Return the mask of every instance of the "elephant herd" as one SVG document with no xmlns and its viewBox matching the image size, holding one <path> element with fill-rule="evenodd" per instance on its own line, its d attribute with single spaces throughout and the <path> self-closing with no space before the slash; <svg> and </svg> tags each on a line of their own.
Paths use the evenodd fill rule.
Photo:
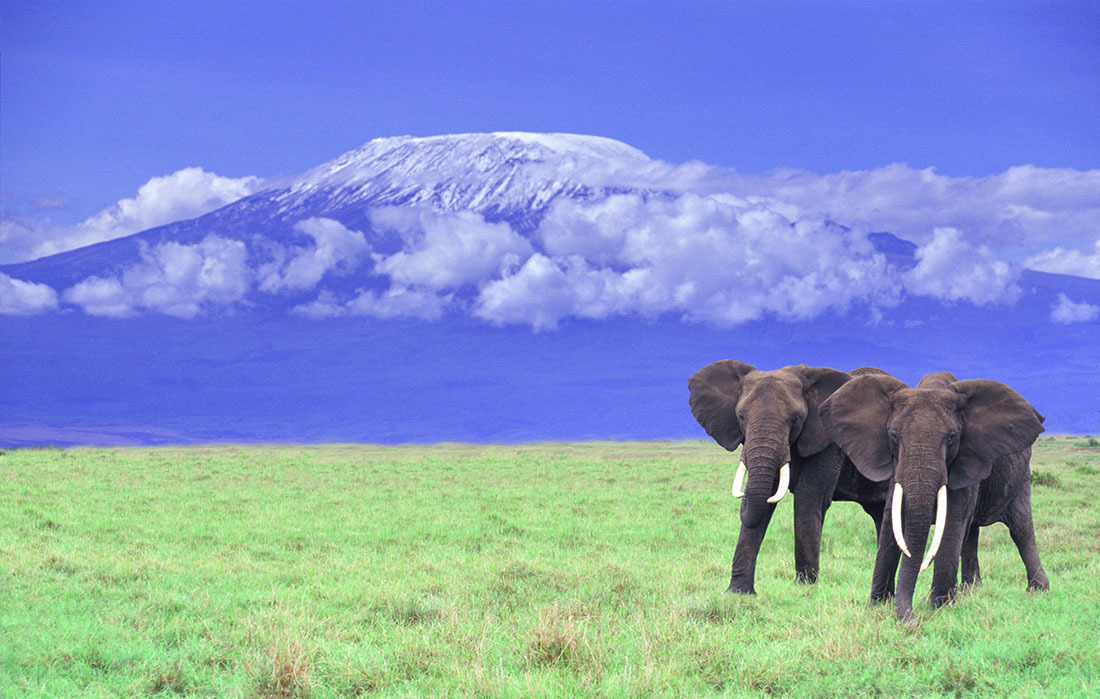
<svg viewBox="0 0 1100 699">
<path fill-rule="evenodd" d="M 875 603 L 895 597 L 898 618 L 913 623 L 912 601 L 917 575 L 934 561 L 931 603 L 936 608 L 956 597 L 960 562 L 963 585 L 979 584 L 978 539 L 980 527 L 1005 522 L 1025 564 L 1029 591 L 1050 589 L 1036 546 L 1030 501 L 1030 454 L 1044 419 L 1022 396 L 1005 384 L 986 380 L 959 380 L 947 372 L 928 374 L 914 388 L 878 369 L 863 368 L 848 372 L 802 365 L 762 372 L 745 363 L 726 359 L 706 366 L 689 379 L 691 412 L 711 437 L 730 452 L 743 445 L 732 492 L 740 500 L 741 527 L 733 560 L 729 592 L 754 594 L 755 563 L 760 546 L 777 503 L 790 491 L 793 497 L 795 570 L 798 580 L 813 583 L 818 577 L 822 523 L 832 501 L 857 501 L 872 519 L 879 540 L 870 595 Z M 926 540 L 934 522 L 931 544 Z"/>
</svg>

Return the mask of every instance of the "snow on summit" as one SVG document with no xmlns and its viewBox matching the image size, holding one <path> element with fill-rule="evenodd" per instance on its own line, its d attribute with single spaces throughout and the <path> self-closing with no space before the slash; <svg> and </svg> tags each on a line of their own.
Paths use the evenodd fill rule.
<svg viewBox="0 0 1100 699">
<path fill-rule="evenodd" d="M 587 185 L 581 178 L 588 171 L 624 163 L 638 165 L 652 162 L 643 152 L 623 143 L 603 137 L 550 133 L 499 132 L 486 134 L 463 134 L 421 137 L 402 136 L 375 139 L 314 169 L 277 196 L 281 202 L 297 202 L 326 190 L 337 192 L 342 201 L 367 200 L 405 204 L 427 204 L 439 210 L 540 208 L 557 195 L 576 193 Z"/>
</svg>

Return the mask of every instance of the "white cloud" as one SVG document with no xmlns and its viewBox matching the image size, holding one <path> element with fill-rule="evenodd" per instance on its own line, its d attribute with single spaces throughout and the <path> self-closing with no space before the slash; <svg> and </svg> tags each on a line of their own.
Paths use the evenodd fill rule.
<svg viewBox="0 0 1100 699">
<path fill-rule="evenodd" d="M 1042 168 L 1031 165 L 1015 166 L 1002 173 L 979 177 L 953 177 L 936 173 L 933 168 L 918 170 L 899 163 L 879 168 L 821 175 L 804 171 L 782 170 L 760 176 L 744 176 L 716 171 L 695 186 L 719 187 L 740 193 L 765 196 L 799 207 L 805 214 L 826 217 L 865 232 L 887 231 L 920 244 L 928 243 L 935 228 L 953 227 L 965 231 L 973 243 L 995 246 L 1002 253 L 1008 250 L 1038 250 L 1059 242 L 1077 245 L 1095 240 L 1100 231 L 1100 170 L 1081 171 L 1062 168 Z"/>
<path fill-rule="evenodd" d="M 168 175 L 153 178 L 140 187 L 135 197 L 123 199 L 79 224 L 72 226 L 52 226 L 48 222 L 8 219 L 0 221 L 0 264 L 29 260 L 124 236 L 176 221 L 194 218 L 258 191 L 263 182 L 255 177 L 232 178 L 222 177 L 198 167 L 189 167 Z"/>
<path fill-rule="evenodd" d="M 1022 291 L 1016 283 L 1019 274 L 1017 269 L 1003 260 L 996 259 L 987 247 L 972 245 L 963 239 L 960 231 L 953 228 L 936 228 L 933 233 L 933 240 L 916 250 L 917 265 L 902 276 L 905 286 L 912 293 L 950 301 L 966 300 L 978 305 L 1014 302 Z"/>
<path fill-rule="evenodd" d="M 32 315 L 58 309 L 58 297 L 56 291 L 48 285 L 24 281 L 12 277 L 0 272 L 0 315 Z"/>
<path fill-rule="evenodd" d="M 357 296 L 347 301 L 341 301 L 329 291 L 322 291 L 315 301 L 292 308 L 293 313 L 316 319 L 356 315 L 387 319 L 401 317 L 408 317 L 426 320 L 438 320 L 451 300 L 451 295 L 440 296 L 430 290 L 401 287 L 394 287 L 384 292 L 372 291 L 360 291 Z"/>
<path fill-rule="evenodd" d="M 251 285 L 253 275 L 247 264 L 247 251 L 244 243 L 209 234 L 199 244 L 191 245 L 168 242 L 142 249 L 142 261 L 127 268 L 117 277 L 92 276 L 66 290 L 63 294 L 65 301 L 81 306 L 88 314 L 113 317 L 128 317 L 144 309 L 184 318 L 194 317 L 207 305 L 229 305 L 243 300 Z"/>
<path fill-rule="evenodd" d="M 64 293 L 63 298 L 102 315 L 129 315 L 146 309 L 188 317 L 208 306 L 241 303 L 253 285 L 264 293 L 315 290 L 316 300 L 292 309 L 302 315 L 440 318 L 446 311 L 461 311 L 495 324 L 519 323 L 550 330 L 568 318 L 675 315 L 687 321 L 729 326 L 764 317 L 797 320 L 861 305 L 873 321 L 906 294 L 979 304 L 1010 303 L 1020 296 L 1018 259 L 1034 269 L 1100 278 L 1100 172 L 1020 166 L 986 177 L 952 177 L 897 164 L 871 170 L 820 175 L 788 170 L 750 176 L 696 162 L 676 165 L 640 158 L 532 162 L 523 182 L 541 197 L 565 182 L 591 195 L 591 199 L 557 197 L 534 232 L 487 220 L 480 212 L 392 206 L 370 212 L 372 239 L 329 218 L 308 219 L 295 227 L 313 243 L 293 247 L 258 236 L 250 239 L 251 257 L 242 242 L 215 253 L 200 247 L 222 239 L 212 235 L 199 246 L 164 244 L 143 251 L 142 261 L 118 276 L 92 276 Z M 150 227 L 189 210 L 221 205 L 258 187 L 258 179 L 229 180 L 194 168 L 148 182 L 139 193 L 65 233 L 34 243 L 39 246 L 75 239 L 77 229 L 96 236 Z M 890 267 L 865 239 L 871 231 L 889 231 L 919 244 L 915 268 L 906 272 Z M 493 183 L 449 179 L 427 165 L 415 194 L 437 206 L 451 198 L 432 199 L 435 184 L 446 183 L 459 201 L 463 186 L 491 187 Z M 21 241 L 14 249 L 25 249 L 39 231 L 12 219 L 0 233 Z M 204 280 L 195 270 L 222 261 L 222 281 Z M 353 281 L 332 285 L 333 275 L 353 275 Z M 361 275 L 363 287 L 354 295 L 334 290 L 354 288 Z M 601 196 L 602 188 L 633 193 Z"/>
<path fill-rule="evenodd" d="M 1090 254 L 1083 253 L 1077 250 L 1067 249 L 1060 246 L 1039 253 L 1028 258 L 1024 264 L 1029 268 L 1046 272 L 1082 276 L 1100 280 L 1100 238 L 1094 243 L 1094 252 Z"/>
<path fill-rule="evenodd" d="M 1095 321 L 1100 316 L 1100 306 L 1082 301 L 1075 302 L 1068 298 L 1064 293 L 1060 293 L 1057 301 L 1052 308 L 1051 315 L 1051 321 L 1066 324 Z"/>
<path fill-rule="evenodd" d="M 295 229 L 313 238 L 315 244 L 310 247 L 298 247 L 288 250 L 278 245 L 271 246 L 276 260 L 260 266 L 257 273 L 260 290 L 270 293 L 286 290 L 299 290 L 314 288 L 328 271 L 347 272 L 354 268 L 362 256 L 370 250 L 369 245 L 362 233 L 348 229 L 337 221 L 327 218 L 312 218 L 296 223 Z"/>
<path fill-rule="evenodd" d="M 484 285 L 474 306 L 474 314 L 493 323 L 527 323 L 538 329 L 553 329 L 566 316 L 600 319 L 615 315 L 655 316 L 668 312 L 678 313 L 686 320 L 732 325 L 769 314 L 786 319 L 811 318 L 828 309 L 845 309 L 855 302 L 890 305 L 897 302 L 899 285 L 881 255 L 876 255 L 865 237 L 823 221 L 801 220 L 793 223 L 777 212 L 732 196 L 688 194 L 680 197 L 619 195 L 595 203 L 561 200 L 555 204 L 538 232 L 547 254 L 535 254 L 519 269 Z"/>
<path fill-rule="evenodd" d="M 376 230 L 398 232 L 407 248 L 389 256 L 375 255 L 375 272 L 389 275 L 396 286 L 421 286 L 433 289 L 451 289 L 493 278 L 504 268 L 516 266 L 531 255 L 533 248 L 527 240 L 515 233 L 506 222 L 487 223 L 481 214 L 471 211 L 460 211 L 442 214 L 423 209 L 388 207 L 372 211 L 371 222 Z"/>
</svg>

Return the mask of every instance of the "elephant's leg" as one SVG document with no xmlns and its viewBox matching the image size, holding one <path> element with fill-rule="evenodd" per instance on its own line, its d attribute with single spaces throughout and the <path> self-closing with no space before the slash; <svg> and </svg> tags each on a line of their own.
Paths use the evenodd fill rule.
<svg viewBox="0 0 1100 699">
<path fill-rule="evenodd" d="M 981 584 L 980 567 L 978 557 L 978 547 L 980 528 L 976 520 L 971 525 L 961 552 L 961 562 L 962 584 L 966 586 L 975 587 Z"/>
<path fill-rule="evenodd" d="M 1049 591 L 1049 581 L 1041 564 L 1036 544 L 1030 499 L 1030 482 L 1023 492 L 1010 504 L 1004 520 L 1017 547 L 1025 565 L 1029 591 Z"/>
<path fill-rule="evenodd" d="M 843 453 L 834 445 L 807 461 L 800 470 L 797 488 L 794 494 L 794 525 L 795 545 L 794 549 L 796 577 L 799 582 L 814 584 L 818 579 L 822 528 L 827 511 L 832 501 L 844 459 Z"/>
<path fill-rule="evenodd" d="M 794 497 L 794 528 L 795 544 L 794 549 L 796 577 L 799 582 L 813 584 L 818 580 L 821 533 L 828 503 L 823 503 L 817 492 L 806 492 L 801 487 Z"/>
<path fill-rule="evenodd" d="M 876 603 L 883 602 L 893 597 L 895 593 L 895 580 L 901 552 L 897 545 L 892 532 L 892 515 L 889 507 L 883 507 L 879 531 L 878 546 L 872 583 L 871 602 Z"/>
<path fill-rule="evenodd" d="M 757 527 L 751 528 L 742 525 L 739 534 L 731 569 L 731 581 L 727 591 L 732 593 L 749 594 L 755 594 L 754 583 L 756 560 L 760 547 L 776 505 L 768 504 L 760 523 Z"/>
<path fill-rule="evenodd" d="M 940 547 L 935 559 L 932 586 L 930 599 L 933 608 L 938 608 L 955 599 L 957 591 L 960 556 L 964 541 L 967 537 L 977 502 L 978 486 L 955 490 L 948 490 L 947 507 L 947 517 Z"/>
<path fill-rule="evenodd" d="M 873 501 L 868 502 L 860 502 L 861 507 L 873 520 L 875 531 L 876 541 L 881 529 L 885 502 Z"/>
</svg>

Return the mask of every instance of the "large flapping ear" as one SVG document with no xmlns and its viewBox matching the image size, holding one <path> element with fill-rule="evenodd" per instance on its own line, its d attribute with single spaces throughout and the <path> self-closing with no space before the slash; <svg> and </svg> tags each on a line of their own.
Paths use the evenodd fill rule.
<svg viewBox="0 0 1100 699">
<path fill-rule="evenodd" d="M 964 425 L 956 458 L 950 465 L 948 485 L 951 489 L 963 488 L 980 482 L 989 476 L 995 459 L 1029 448 L 1044 430 L 1042 423 L 1044 419 L 1026 399 L 1008 385 L 988 380 L 961 380 L 950 385 L 960 396 L 960 410 Z"/>
<path fill-rule="evenodd" d="M 741 379 L 756 368 L 733 360 L 721 360 L 708 365 L 697 372 L 689 380 L 689 402 L 693 416 L 713 439 L 727 450 L 734 451 L 745 439 L 735 413 L 740 394 Z"/>
<path fill-rule="evenodd" d="M 849 457 L 861 474 L 873 481 L 883 481 L 889 479 L 893 472 L 893 456 L 887 430 L 887 422 L 890 415 L 892 394 L 900 389 L 906 388 L 906 384 L 887 374 L 862 375 L 853 378 L 833 393 L 820 407 L 820 414 L 827 434 Z"/>
<path fill-rule="evenodd" d="M 796 441 L 797 449 L 802 456 L 809 456 L 824 450 L 831 442 L 821 421 L 819 410 L 821 403 L 852 378 L 847 373 L 830 368 L 801 365 L 795 368 L 804 377 L 804 394 L 807 406 L 807 415 L 800 434 Z"/>
</svg>

